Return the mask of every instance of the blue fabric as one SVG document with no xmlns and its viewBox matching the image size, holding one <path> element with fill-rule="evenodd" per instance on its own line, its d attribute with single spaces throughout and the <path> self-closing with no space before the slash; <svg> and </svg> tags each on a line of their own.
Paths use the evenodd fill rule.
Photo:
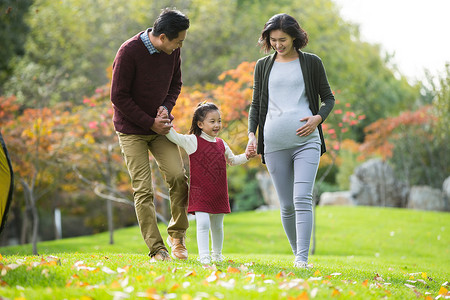
<svg viewBox="0 0 450 300">
<path fill-rule="evenodd" d="M 159 52 L 154 46 L 151 42 L 149 38 L 148 34 L 151 29 L 152 28 L 149 28 L 140 35 L 140 37 L 144 44 L 148 50 L 150 54 L 152 54 L 159 53 Z"/>
</svg>

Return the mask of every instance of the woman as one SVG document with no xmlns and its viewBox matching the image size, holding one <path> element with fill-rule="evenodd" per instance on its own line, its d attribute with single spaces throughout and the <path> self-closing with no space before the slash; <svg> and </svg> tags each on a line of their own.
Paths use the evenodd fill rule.
<svg viewBox="0 0 450 300">
<path fill-rule="evenodd" d="M 282 222 L 285 231 L 295 257 L 294 268 L 308 268 L 308 256 L 313 219 L 312 208 L 312 191 L 321 155 L 326 151 L 321 125 L 333 108 L 334 100 L 321 59 L 316 55 L 299 51 L 309 43 L 307 34 L 293 17 L 286 14 L 276 14 L 266 23 L 259 39 L 260 46 L 267 53 L 274 49 L 274 53 L 258 60 L 254 72 L 253 97 L 249 113 L 248 135 L 249 139 L 247 152 L 251 152 L 253 146 L 262 157 L 262 162 L 266 164 L 279 198 Z M 258 129 L 258 139 L 255 134 Z"/>
</svg>

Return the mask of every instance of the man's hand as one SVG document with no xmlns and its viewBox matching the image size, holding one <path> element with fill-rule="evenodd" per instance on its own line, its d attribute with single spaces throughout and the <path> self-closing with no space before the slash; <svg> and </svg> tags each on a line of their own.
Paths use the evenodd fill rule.
<svg viewBox="0 0 450 300">
<path fill-rule="evenodd" d="M 157 116 L 155 119 L 153 126 L 150 129 L 158 134 L 163 135 L 164 135 L 168 134 L 170 130 L 173 126 L 171 123 L 170 119 L 167 117 L 164 118 L 160 116 Z"/>
</svg>

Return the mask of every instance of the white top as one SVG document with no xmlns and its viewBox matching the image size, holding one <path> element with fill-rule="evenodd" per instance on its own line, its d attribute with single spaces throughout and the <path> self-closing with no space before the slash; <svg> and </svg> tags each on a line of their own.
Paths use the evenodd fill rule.
<svg viewBox="0 0 450 300">
<path fill-rule="evenodd" d="M 300 122 L 300 119 L 312 115 L 309 105 L 308 99 L 306 95 L 305 84 L 299 60 L 299 58 L 290 62 L 274 62 L 269 77 L 268 90 L 269 94 L 268 111 L 264 127 L 264 146 L 265 153 L 269 153 L 281 150 L 294 148 L 309 143 L 321 143 L 317 127 L 310 135 L 301 137 L 296 134 L 297 129 L 304 125 L 306 121 Z"/>
<path fill-rule="evenodd" d="M 172 127 L 169 132 L 166 136 L 170 141 L 176 144 L 184 149 L 188 155 L 190 155 L 197 151 L 197 137 L 193 134 L 186 135 L 177 133 Z M 229 165 L 233 166 L 242 164 L 247 162 L 248 160 L 246 157 L 245 153 L 238 155 L 234 155 L 232 151 L 225 141 L 224 142 L 225 150 L 225 157 Z M 200 137 L 204 139 L 209 142 L 216 142 L 216 138 L 207 134 L 202 131 Z"/>
</svg>

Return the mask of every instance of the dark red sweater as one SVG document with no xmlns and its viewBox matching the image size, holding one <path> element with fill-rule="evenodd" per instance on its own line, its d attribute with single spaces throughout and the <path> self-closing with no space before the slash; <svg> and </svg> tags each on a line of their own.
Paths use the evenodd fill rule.
<svg viewBox="0 0 450 300">
<path fill-rule="evenodd" d="M 178 96 L 181 90 L 182 83 L 181 76 L 181 66 L 180 49 L 178 48 L 169 55 L 163 52 L 160 53 L 150 54 L 148 50 L 140 38 L 141 32 L 122 44 L 117 53 L 113 65 L 113 70 L 111 86 L 111 100 L 113 104 L 114 112 L 113 122 L 116 131 L 127 134 L 139 134 L 146 135 L 156 133 L 149 129 L 153 124 L 159 106 L 166 106 L 170 113 L 175 104 Z"/>
</svg>

